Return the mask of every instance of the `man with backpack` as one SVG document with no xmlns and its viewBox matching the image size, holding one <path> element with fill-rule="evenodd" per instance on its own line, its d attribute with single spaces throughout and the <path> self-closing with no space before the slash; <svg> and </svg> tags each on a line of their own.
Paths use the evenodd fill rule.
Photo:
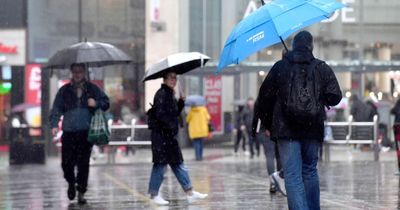
<svg viewBox="0 0 400 210">
<path fill-rule="evenodd" d="M 319 179 L 317 169 L 318 155 L 324 136 L 324 107 L 334 106 L 339 103 L 342 97 L 341 91 L 334 73 L 330 67 L 324 62 L 315 58 L 312 53 L 313 47 L 313 36 L 307 31 L 301 31 L 294 38 L 292 45 L 293 50 L 285 54 L 282 60 L 275 63 L 260 88 L 254 112 L 255 117 L 261 119 L 262 124 L 271 134 L 272 139 L 277 141 L 285 178 L 285 184 L 289 209 L 320 209 L 320 200 Z"/>
</svg>

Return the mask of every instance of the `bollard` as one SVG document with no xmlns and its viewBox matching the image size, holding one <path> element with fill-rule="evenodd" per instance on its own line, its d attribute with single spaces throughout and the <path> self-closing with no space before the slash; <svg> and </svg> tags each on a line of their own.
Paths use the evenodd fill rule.
<svg viewBox="0 0 400 210">
<path fill-rule="evenodd" d="M 395 139 L 396 151 L 397 158 L 398 162 L 398 167 L 400 173 L 400 147 L 399 149 L 400 143 L 400 123 L 395 123 L 393 127 Z"/>
</svg>

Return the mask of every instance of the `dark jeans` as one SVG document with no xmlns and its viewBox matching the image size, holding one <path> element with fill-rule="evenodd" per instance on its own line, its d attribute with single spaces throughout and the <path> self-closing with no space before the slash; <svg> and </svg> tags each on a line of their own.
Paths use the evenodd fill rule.
<svg viewBox="0 0 400 210">
<path fill-rule="evenodd" d="M 64 177 L 68 183 L 73 185 L 77 184 L 77 190 L 80 192 L 85 193 L 87 189 L 89 172 L 89 163 L 93 144 L 89 143 L 87 139 L 88 135 L 88 131 L 80 131 L 78 132 L 63 132 L 62 139 L 62 160 L 61 165 L 64 173 Z M 77 167 L 77 175 L 75 175 L 75 167 Z"/>
<path fill-rule="evenodd" d="M 248 138 L 249 142 L 250 153 L 251 157 L 253 157 L 255 153 L 254 150 L 254 145 L 257 153 L 257 156 L 259 156 L 260 152 L 260 142 L 249 133 L 247 133 Z"/>
<path fill-rule="evenodd" d="M 197 161 L 202 160 L 203 154 L 203 138 L 195 138 L 197 139 L 193 139 L 193 144 L 195 151 L 195 157 Z"/>
<path fill-rule="evenodd" d="M 153 164 L 149 185 L 149 188 L 148 193 L 153 196 L 159 195 L 158 194 L 159 190 L 164 178 L 164 172 L 165 174 L 167 164 Z M 183 162 L 182 164 L 169 164 L 175 175 L 178 181 L 185 192 L 192 190 L 192 187 L 188 172 L 188 169 L 184 166 Z"/>
<path fill-rule="evenodd" d="M 318 158 L 318 152 L 322 144 L 317 140 L 301 140 L 303 141 L 288 139 L 279 139 L 278 142 L 279 152 L 281 155 L 281 159 L 285 177 L 285 184 L 289 209 L 294 210 L 320 210 L 320 195 L 319 180 L 317 168 Z"/>
<path fill-rule="evenodd" d="M 276 165 L 277 171 L 281 171 L 282 167 L 278 150 L 278 146 L 275 142 L 271 140 L 269 136 L 268 136 L 264 133 L 257 133 L 255 139 L 256 137 L 256 141 L 260 142 L 264 149 L 264 153 L 266 160 L 268 174 L 270 175 L 275 172 L 275 162 L 276 160 Z"/>
<path fill-rule="evenodd" d="M 237 134 L 235 143 L 234 147 L 234 151 L 237 152 L 238 152 L 240 142 L 242 139 L 242 147 L 243 151 L 246 151 L 246 140 L 244 136 L 243 137 L 243 133 L 242 130 L 239 129 L 241 128 L 237 129 Z"/>
</svg>

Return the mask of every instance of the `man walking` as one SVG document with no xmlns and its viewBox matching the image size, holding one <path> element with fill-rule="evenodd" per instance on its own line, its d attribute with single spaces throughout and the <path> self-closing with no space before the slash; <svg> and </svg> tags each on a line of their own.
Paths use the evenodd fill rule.
<svg viewBox="0 0 400 210">
<path fill-rule="evenodd" d="M 317 168 L 318 154 L 324 135 L 324 106 L 333 106 L 339 103 L 342 97 L 341 91 L 336 78 L 331 68 L 324 62 L 315 58 L 312 53 L 313 47 L 313 36 L 307 31 L 302 31 L 295 36 L 292 45 L 293 50 L 285 54 L 282 60 L 275 63 L 261 86 L 257 100 L 255 110 L 256 117 L 260 118 L 266 129 L 270 131 L 272 139 L 277 141 L 285 178 L 285 184 L 289 209 L 296 210 L 313 210 L 320 209 L 320 201 L 319 180 Z"/>
<path fill-rule="evenodd" d="M 92 115 L 96 109 L 101 109 L 105 111 L 109 108 L 109 99 L 101 89 L 86 80 L 86 69 L 84 64 L 72 64 L 70 68 L 72 75 L 71 82 L 61 87 L 57 93 L 54 101 L 50 116 L 50 123 L 52 130 L 52 134 L 56 135 L 58 131 L 58 122 L 63 115 L 63 121 L 62 128 L 63 132 L 62 137 L 62 158 L 61 163 L 65 178 L 69 185 L 67 193 L 70 200 L 74 200 L 77 189 L 78 193 L 78 204 L 85 204 L 86 202 L 84 195 L 87 189 L 89 172 L 89 165 L 90 157 L 93 145 L 87 140 Z M 75 167 L 77 167 L 77 175 L 75 175 Z"/>
</svg>

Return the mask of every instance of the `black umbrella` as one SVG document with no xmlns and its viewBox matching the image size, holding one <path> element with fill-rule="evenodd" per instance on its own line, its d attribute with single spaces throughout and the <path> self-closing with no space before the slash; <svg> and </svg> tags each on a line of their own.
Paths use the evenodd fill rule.
<svg viewBox="0 0 400 210">
<path fill-rule="evenodd" d="M 99 67 L 108 65 L 121 64 L 126 64 L 131 62 L 131 58 L 125 53 L 121 50 L 111 44 L 98 42 L 88 42 L 84 41 L 70 46 L 57 52 L 57 53 L 50 58 L 48 62 L 43 68 L 54 69 L 65 69 L 69 68 L 71 64 L 76 63 L 85 63 L 89 67 Z"/>
<path fill-rule="evenodd" d="M 149 80 L 160 78 L 167 72 L 174 72 L 177 74 L 182 74 L 202 66 L 211 58 L 205 55 L 198 52 L 186 52 L 184 53 L 178 53 L 170 55 L 162 59 L 158 62 L 154 64 L 147 69 L 144 77 L 142 82 Z"/>
</svg>

